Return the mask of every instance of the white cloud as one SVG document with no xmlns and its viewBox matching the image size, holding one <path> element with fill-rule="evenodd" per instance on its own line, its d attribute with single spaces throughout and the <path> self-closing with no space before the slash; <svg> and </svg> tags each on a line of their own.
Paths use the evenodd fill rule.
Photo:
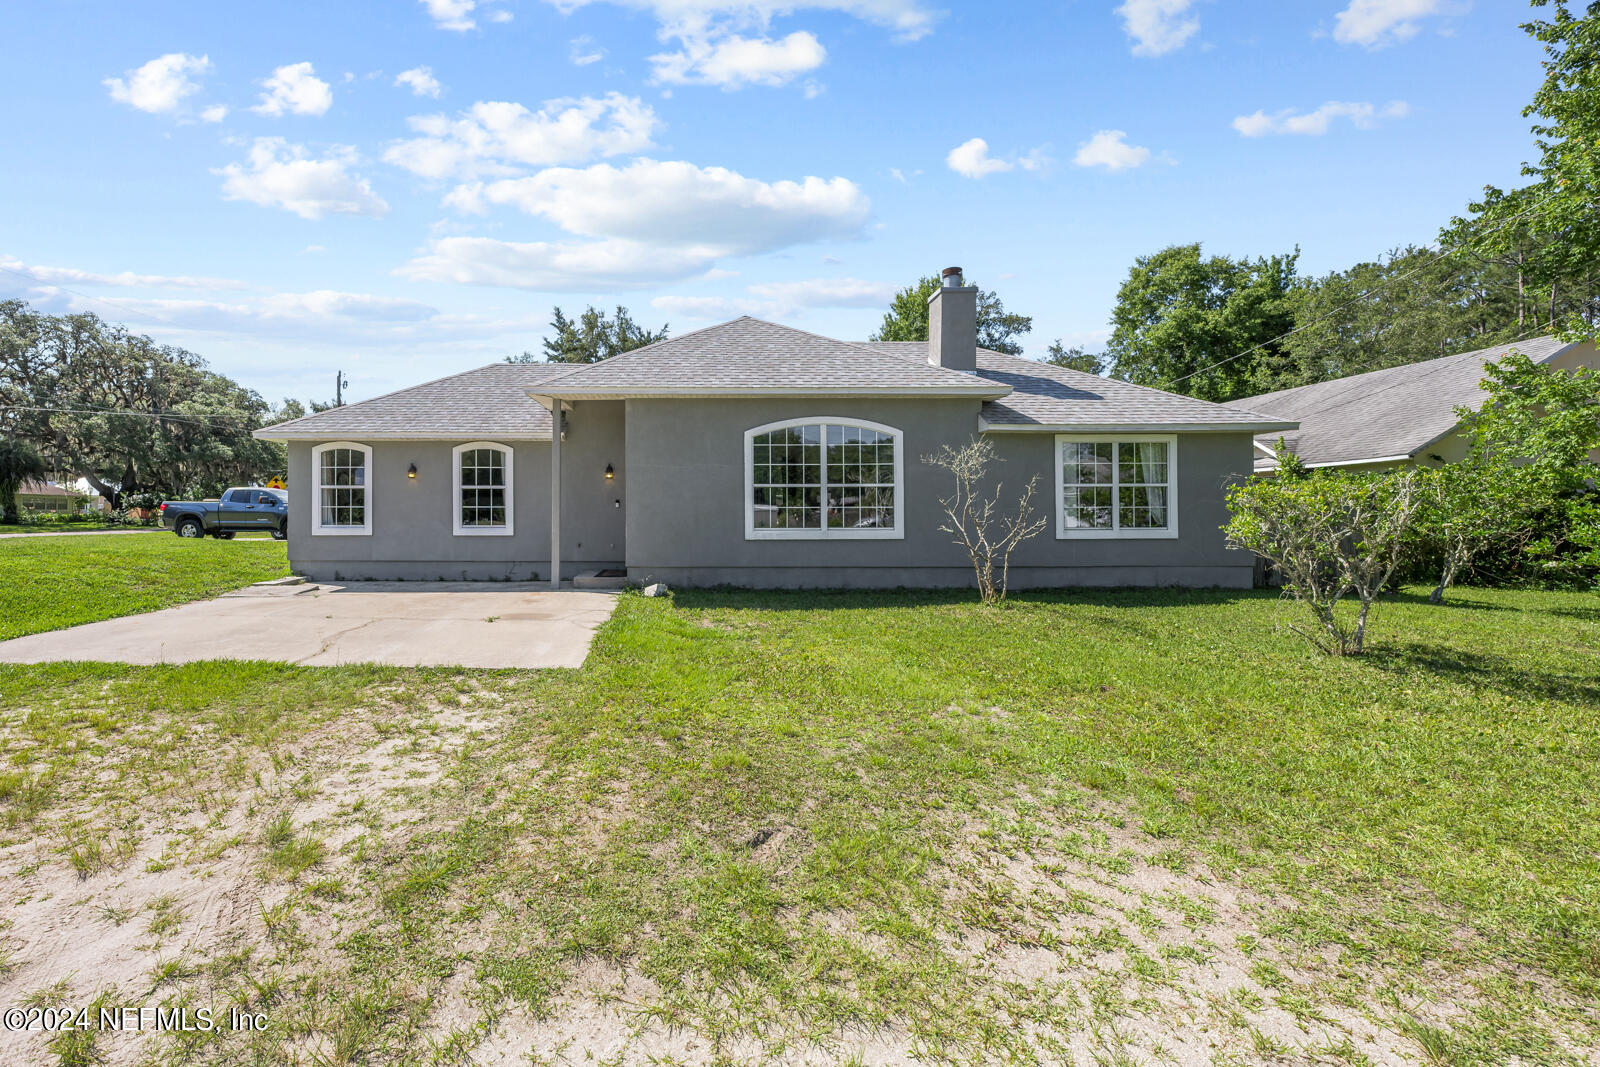
<svg viewBox="0 0 1600 1067">
<path fill-rule="evenodd" d="M 245 283 L 236 280 L 210 277 L 153 275 L 126 271 L 110 274 L 70 268 L 30 265 L 10 256 L 0 256 L 0 267 L 11 273 L 25 275 L 28 279 L 43 285 L 79 285 L 113 287 L 215 289 L 246 289 Z"/>
<path fill-rule="evenodd" d="M 570 60 L 574 65 L 585 66 L 601 61 L 606 56 L 606 50 L 598 45 L 586 34 L 570 40 Z"/>
<path fill-rule="evenodd" d="M 450 198 L 459 207 L 481 210 L 489 204 L 515 206 L 528 213 L 543 216 L 570 233 L 677 247 L 714 247 L 726 254 L 750 254 L 817 240 L 855 237 L 867 219 L 870 204 L 860 187 L 845 178 L 806 177 L 799 181 L 762 182 L 721 167 L 701 167 L 685 162 L 640 159 L 622 168 L 600 163 L 584 169 L 551 168 L 529 177 L 461 187 Z"/>
<path fill-rule="evenodd" d="M 1094 134 L 1088 141 L 1081 143 L 1073 160 L 1074 164 L 1081 167 L 1103 167 L 1112 172 L 1141 166 L 1150 159 L 1151 153 L 1148 148 L 1126 144 L 1126 132 L 1119 130 L 1102 130 Z"/>
<path fill-rule="evenodd" d="M 1446 0 L 1351 0 L 1348 6 L 1335 16 L 1334 39 L 1340 43 L 1361 45 L 1368 48 L 1378 48 L 1410 39 L 1419 32 L 1418 18 L 1453 13 L 1453 5 Z"/>
<path fill-rule="evenodd" d="M 567 13 L 594 3 L 603 2 L 653 13 L 662 26 L 662 38 L 697 32 L 704 35 L 715 22 L 733 29 L 765 29 L 773 17 L 814 10 L 847 14 L 865 21 L 891 29 L 900 40 L 917 40 L 930 32 L 938 17 L 936 10 L 917 0 L 546 0 L 552 5 Z"/>
<path fill-rule="evenodd" d="M 653 79 L 662 84 L 701 84 L 733 89 L 750 84 L 779 86 L 821 66 L 826 58 L 826 50 L 812 33 L 796 31 L 779 40 L 763 37 L 749 38 L 734 34 L 715 39 L 694 35 L 683 37 L 680 51 L 652 55 Z"/>
<path fill-rule="evenodd" d="M 149 113 L 163 113 L 175 111 L 185 98 L 197 92 L 200 87 L 195 78 L 210 72 L 212 65 L 207 56 L 195 56 L 184 53 L 170 53 L 152 60 L 135 69 L 125 72 L 126 78 L 107 78 L 102 83 L 109 89 L 112 99 Z"/>
<path fill-rule="evenodd" d="M 476 7 L 475 0 L 420 0 L 438 28 L 456 31 L 466 31 L 475 27 L 475 22 L 471 16 Z"/>
<path fill-rule="evenodd" d="M 972 138 L 950 151 L 946 158 L 947 165 L 955 172 L 969 178 L 981 178 L 992 173 L 1008 171 L 1014 167 L 1011 163 L 989 157 L 987 141 L 982 138 Z"/>
<path fill-rule="evenodd" d="M 226 200 L 238 200 L 285 209 L 307 219 L 318 219 L 330 214 L 350 214 L 381 217 L 388 212 L 388 204 L 373 191 L 368 181 L 349 170 L 358 161 L 354 148 L 334 145 L 323 158 L 311 158 L 303 147 L 286 143 L 282 138 L 257 138 L 248 152 L 248 166 L 234 163 L 213 172 L 223 177 L 222 195 Z"/>
<path fill-rule="evenodd" d="M 200 113 L 201 121 L 208 123 L 217 123 L 223 121 L 229 112 L 229 108 L 224 105 L 214 105 L 203 109 Z"/>
<path fill-rule="evenodd" d="M 414 95 L 438 98 L 442 87 L 428 66 L 421 66 L 401 72 L 396 78 L 394 83 L 397 87 L 402 86 L 409 87 Z"/>
<path fill-rule="evenodd" d="M 472 211 L 505 204 L 544 218 L 585 241 L 511 242 L 476 236 L 446 236 L 435 240 L 398 272 L 412 279 L 570 291 L 636 287 L 710 275 L 721 258 L 757 254 L 818 240 L 851 238 L 859 234 L 871 205 L 857 185 L 843 178 L 763 182 L 720 168 L 642 159 L 621 168 L 602 163 L 585 168 L 552 168 L 524 178 L 460 186 L 449 201 Z"/>
<path fill-rule="evenodd" d="M 501 9 L 489 11 L 488 17 L 489 21 L 494 23 L 501 24 L 509 23 L 514 20 L 514 16 L 512 12 Z"/>
<path fill-rule="evenodd" d="M 1234 118 L 1231 126 L 1243 136 L 1254 138 L 1275 134 L 1320 136 L 1326 133 L 1335 119 L 1346 118 L 1358 129 L 1370 129 L 1376 126 L 1378 118 L 1402 118 L 1409 114 L 1409 105 L 1403 101 L 1394 101 L 1379 109 L 1370 103 L 1329 101 L 1313 111 L 1298 114 L 1291 108 L 1269 114 L 1261 110 Z"/>
<path fill-rule="evenodd" d="M 1133 41 L 1132 54 L 1142 56 L 1160 56 L 1181 48 L 1200 28 L 1199 18 L 1189 14 L 1195 0 L 1127 0 L 1114 11 L 1123 18 L 1125 32 Z"/>
<path fill-rule="evenodd" d="M 539 112 L 531 112 L 521 104 L 506 102 L 478 102 L 454 119 L 443 115 L 413 116 L 407 123 L 422 136 L 394 144 L 384 153 L 384 160 L 428 179 L 467 178 L 515 173 L 515 165 L 542 166 L 638 152 L 650 147 L 659 123 L 652 109 L 636 98 L 610 92 L 607 96 L 547 101 Z"/>
<path fill-rule="evenodd" d="M 320 115 L 328 110 L 332 102 L 332 94 L 329 84 L 316 77 L 310 61 L 278 66 L 271 75 L 260 83 L 264 91 L 260 97 L 260 103 L 252 109 L 256 113 L 269 116 L 281 116 L 285 114 Z"/>
<path fill-rule="evenodd" d="M 449 282 L 548 291 L 592 292 L 598 289 L 633 288 L 686 278 L 707 271 L 721 252 L 716 249 L 697 247 L 666 249 L 623 239 L 582 243 L 510 242 L 490 238 L 457 236 L 433 240 L 423 252 L 396 270 L 397 274 L 415 281 Z"/>
<path fill-rule="evenodd" d="M 965 177 L 980 179 L 990 174 L 1010 171 L 1019 167 L 1031 171 L 1041 169 L 1049 163 L 1041 148 L 1035 148 L 1023 157 L 1009 160 L 990 157 L 988 144 L 984 138 L 972 138 L 953 149 L 946 155 L 946 163 L 951 170 Z M 890 171 L 899 180 L 904 182 L 905 178 L 896 168 Z"/>
<path fill-rule="evenodd" d="M 784 308 L 874 308 L 886 306 L 896 293 L 897 287 L 890 283 L 866 281 L 853 278 L 820 278 L 786 282 L 762 283 L 748 286 L 747 291 L 753 295 L 769 300 Z"/>
<path fill-rule="evenodd" d="M 775 319 L 801 314 L 808 309 L 829 308 L 883 308 L 892 299 L 897 289 L 893 284 L 849 278 L 821 278 L 756 284 L 746 287 L 747 297 L 667 295 L 651 299 L 651 307 L 675 317 L 696 320 L 718 320 L 744 315 Z"/>
</svg>

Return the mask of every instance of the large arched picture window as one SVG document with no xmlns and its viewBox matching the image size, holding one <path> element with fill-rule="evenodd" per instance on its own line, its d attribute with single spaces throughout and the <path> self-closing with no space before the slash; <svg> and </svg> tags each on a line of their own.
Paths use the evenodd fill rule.
<svg viewBox="0 0 1600 1067">
<path fill-rule="evenodd" d="M 479 441 L 456 446 L 453 450 L 454 488 L 454 534 L 462 536 L 511 536 L 514 524 L 513 489 L 513 450 L 506 445 Z"/>
<path fill-rule="evenodd" d="M 895 428 L 857 419 L 817 417 L 766 424 L 745 432 L 746 537 L 750 539 L 879 539 L 903 537 L 903 452 L 901 432 Z"/>
<path fill-rule="evenodd" d="M 312 457 L 312 472 L 314 484 L 314 511 L 312 517 L 313 535 L 367 535 L 371 533 L 371 447 L 351 442 L 333 442 L 314 447 Z"/>
</svg>

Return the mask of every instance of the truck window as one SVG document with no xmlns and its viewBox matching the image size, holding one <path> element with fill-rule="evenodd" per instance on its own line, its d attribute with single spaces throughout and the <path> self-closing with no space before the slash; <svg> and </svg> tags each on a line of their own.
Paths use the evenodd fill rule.
<svg viewBox="0 0 1600 1067">
<path fill-rule="evenodd" d="M 257 502 L 261 506 L 273 507 L 278 503 L 277 499 L 273 494 L 267 493 L 260 493 Z"/>
<path fill-rule="evenodd" d="M 237 503 L 241 504 L 249 502 L 249 493 L 245 490 L 234 489 L 228 491 L 225 495 L 225 501 L 231 503 Z"/>
</svg>

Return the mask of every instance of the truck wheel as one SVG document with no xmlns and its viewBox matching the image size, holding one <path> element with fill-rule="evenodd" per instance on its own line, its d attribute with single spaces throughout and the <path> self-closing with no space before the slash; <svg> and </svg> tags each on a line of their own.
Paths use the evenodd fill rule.
<svg viewBox="0 0 1600 1067">
<path fill-rule="evenodd" d="M 177 536 L 185 538 L 199 538 L 205 536 L 200 521 L 194 518 L 183 518 L 176 524 L 175 531 Z"/>
<path fill-rule="evenodd" d="M 287 536 L 286 523 L 273 529 L 271 535 L 273 540 L 281 541 L 286 540 Z"/>
<path fill-rule="evenodd" d="M 221 531 L 213 535 L 218 539 L 225 540 L 233 540 L 236 535 L 236 531 Z"/>
</svg>

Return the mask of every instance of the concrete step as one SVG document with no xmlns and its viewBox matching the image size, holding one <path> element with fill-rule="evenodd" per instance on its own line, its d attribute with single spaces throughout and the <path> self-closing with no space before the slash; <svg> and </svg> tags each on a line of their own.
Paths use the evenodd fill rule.
<svg viewBox="0 0 1600 1067">
<path fill-rule="evenodd" d="M 601 577 L 597 571 L 578 575 L 571 580 L 571 587 L 575 589 L 611 591 L 621 590 L 625 587 L 627 580 L 625 576 L 607 577 Z"/>
</svg>

